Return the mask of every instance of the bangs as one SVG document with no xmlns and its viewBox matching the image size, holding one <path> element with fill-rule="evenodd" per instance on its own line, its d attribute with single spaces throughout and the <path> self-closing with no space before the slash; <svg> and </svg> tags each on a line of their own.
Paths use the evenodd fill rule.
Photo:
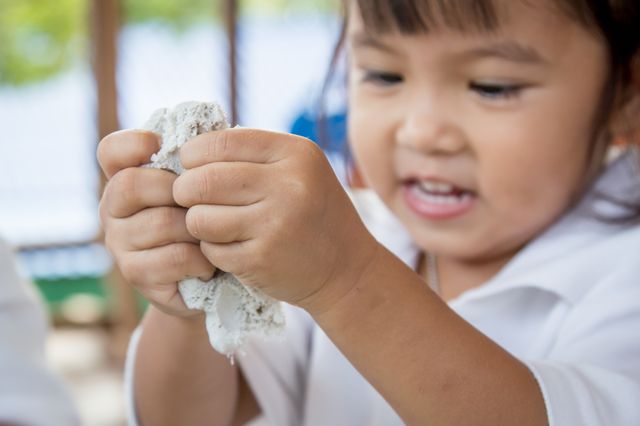
<svg viewBox="0 0 640 426">
<path fill-rule="evenodd" d="M 370 32 L 380 34 L 397 31 L 403 34 L 415 34 L 428 32 L 432 29 L 445 27 L 464 32 L 491 32 L 497 29 L 499 22 L 495 3 L 491 0 L 355 0 L 362 17 L 365 28 Z"/>
</svg>

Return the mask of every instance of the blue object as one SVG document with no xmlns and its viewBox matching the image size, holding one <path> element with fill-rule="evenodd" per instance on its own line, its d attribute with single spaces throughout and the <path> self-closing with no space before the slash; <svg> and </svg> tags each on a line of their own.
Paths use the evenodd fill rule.
<svg viewBox="0 0 640 426">
<path fill-rule="evenodd" d="M 329 153 L 346 154 L 346 143 L 347 137 L 346 133 L 347 117 L 346 112 L 330 115 L 325 118 L 325 131 L 324 140 L 320 140 L 320 134 L 318 118 L 316 114 L 314 114 L 308 110 L 305 110 L 293 121 L 290 132 L 297 135 L 305 137 L 317 143 L 325 152 Z"/>
</svg>

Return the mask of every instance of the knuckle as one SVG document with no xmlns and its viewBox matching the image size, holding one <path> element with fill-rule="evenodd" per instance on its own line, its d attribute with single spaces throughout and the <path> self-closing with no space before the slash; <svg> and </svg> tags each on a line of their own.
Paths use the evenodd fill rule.
<svg viewBox="0 0 640 426">
<path fill-rule="evenodd" d="M 115 257 L 116 249 L 116 244 L 115 244 L 113 235 L 111 232 L 105 231 L 104 240 L 104 244 L 107 249 L 107 251 L 112 254 L 111 255 Z"/>
<path fill-rule="evenodd" d="M 126 131 L 126 134 L 130 136 L 135 147 L 140 150 L 141 156 L 150 156 L 159 149 L 158 136 L 153 132 L 146 130 L 136 129 Z"/>
<path fill-rule="evenodd" d="M 151 213 L 151 217 L 148 223 L 150 228 L 149 231 L 152 232 L 164 232 L 168 228 L 172 227 L 176 219 L 176 217 L 174 209 L 166 207 L 154 208 Z"/>
<path fill-rule="evenodd" d="M 100 201 L 98 206 L 99 220 L 100 225 L 101 229 L 106 230 L 108 224 L 107 223 L 109 215 L 109 212 L 107 206 L 107 202 L 106 202 L 104 194 Z"/>
<path fill-rule="evenodd" d="M 233 259 L 229 259 L 225 254 L 224 249 L 220 249 L 214 244 L 209 243 L 205 241 L 201 241 L 199 245 L 199 251 L 209 263 L 215 267 L 228 272 L 233 273 L 237 272 L 235 268 L 235 264 L 233 263 Z"/>
<path fill-rule="evenodd" d="M 198 239 L 202 236 L 202 226 L 203 226 L 202 222 L 203 218 L 196 208 L 192 208 L 187 211 L 185 219 L 188 232 L 194 237 Z"/>
<path fill-rule="evenodd" d="M 178 244 L 171 244 L 169 252 L 168 266 L 174 269 L 179 269 L 177 270 L 184 269 L 190 257 L 191 252 L 190 249 L 189 244 L 183 243 Z"/>
<path fill-rule="evenodd" d="M 124 159 L 128 157 L 129 161 L 128 166 L 138 166 L 140 159 L 149 158 L 153 152 L 157 151 L 159 147 L 157 136 L 153 132 L 138 130 L 121 130 L 110 134 L 104 137 L 98 144 L 97 155 L 98 162 L 108 179 L 117 173 L 121 168 L 126 167 Z M 123 149 L 126 150 L 126 154 L 132 155 L 123 155 Z"/>
<path fill-rule="evenodd" d="M 107 177 L 109 178 L 118 170 L 115 170 L 116 166 L 115 161 L 115 153 L 113 147 L 115 140 L 118 136 L 118 132 L 114 132 L 102 138 L 98 144 L 97 155 L 97 159 L 100 166 Z"/>
<path fill-rule="evenodd" d="M 135 205 L 138 200 L 138 183 L 137 170 L 133 168 L 128 168 L 122 170 L 114 175 L 109 185 L 110 195 L 112 199 L 110 213 L 116 217 L 125 213 L 128 212 L 128 207 Z"/>
<path fill-rule="evenodd" d="M 209 191 L 212 186 L 212 182 L 214 182 L 218 179 L 217 174 L 214 168 L 210 168 L 206 173 L 202 173 L 198 176 L 196 185 L 198 197 L 198 201 L 203 201 L 208 199 Z"/>
<path fill-rule="evenodd" d="M 264 235 L 264 239 L 268 241 L 278 235 L 281 235 L 289 229 L 290 225 L 285 217 L 281 215 L 273 215 L 268 219 L 267 226 L 267 231 Z"/>
<path fill-rule="evenodd" d="M 180 206 L 189 207 L 190 203 L 189 202 L 188 190 L 189 186 L 184 183 L 185 181 L 191 173 L 190 171 L 186 171 L 182 176 L 178 176 L 173 182 L 171 190 L 175 202 Z"/>
<path fill-rule="evenodd" d="M 200 241 L 199 246 L 201 252 L 209 261 L 213 263 L 213 259 L 216 257 L 215 252 L 213 246 L 209 243 L 205 241 Z"/>
<path fill-rule="evenodd" d="M 229 150 L 231 140 L 229 132 L 225 131 L 220 131 L 215 133 L 215 137 L 210 140 L 210 151 L 213 155 L 214 159 L 224 159 L 226 154 Z"/>
<path fill-rule="evenodd" d="M 323 151 L 318 144 L 307 138 L 299 138 L 301 139 L 297 145 L 298 147 L 306 153 L 306 157 L 311 161 L 326 161 L 326 155 Z"/>
<path fill-rule="evenodd" d="M 118 253 L 115 253 L 116 261 L 122 275 L 128 283 L 134 285 L 143 284 L 140 280 L 141 275 L 139 262 L 136 261 L 135 257 L 131 256 L 122 255 Z"/>
<path fill-rule="evenodd" d="M 243 139 L 253 142 L 262 140 L 265 136 L 267 134 L 263 131 L 253 128 L 249 128 L 251 129 L 246 129 L 244 130 Z"/>
<path fill-rule="evenodd" d="M 106 227 L 104 235 L 104 243 L 109 252 L 116 258 L 120 258 L 122 253 L 127 253 L 128 248 L 132 247 L 131 240 L 131 234 L 128 230 L 125 223 L 111 223 L 114 221 L 110 221 Z"/>
<path fill-rule="evenodd" d="M 108 139 L 109 135 L 100 140 L 97 151 L 97 159 L 100 166 L 104 173 L 109 177 L 108 171 L 110 170 L 109 165 L 109 156 L 108 143 L 109 145 Z"/>
<path fill-rule="evenodd" d="M 100 222 L 103 228 L 107 225 L 110 219 L 121 218 L 127 215 L 127 210 L 122 200 L 122 194 L 119 188 L 118 180 L 107 181 L 103 194 L 99 202 L 98 210 Z"/>
<path fill-rule="evenodd" d="M 270 259 L 269 254 L 271 250 L 269 249 L 270 245 L 267 237 L 267 239 L 262 240 L 262 242 L 255 245 L 253 252 L 251 256 L 247 256 L 252 270 L 256 271 L 260 271 L 268 269 L 268 264 L 267 259 Z"/>
<path fill-rule="evenodd" d="M 304 202 L 313 199 L 313 192 L 308 182 L 302 178 L 297 179 L 290 179 L 287 184 L 289 193 L 294 200 L 298 200 Z"/>
</svg>

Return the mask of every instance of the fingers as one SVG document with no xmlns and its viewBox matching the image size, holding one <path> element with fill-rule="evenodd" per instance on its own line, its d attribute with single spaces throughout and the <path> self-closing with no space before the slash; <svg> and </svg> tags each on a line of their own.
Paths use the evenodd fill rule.
<svg viewBox="0 0 640 426">
<path fill-rule="evenodd" d="M 141 251 L 124 252 L 117 261 L 124 276 L 131 282 L 144 287 L 175 283 L 189 277 L 195 277 L 205 280 L 212 278 L 215 269 L 202 253 L 198 244 L 186 243 L 176 243 Z"/>
<path fill-rule="evenodd" d="M 263 197 L 263 189 L 267 174 L 263 165 L 245 162 L 219 162 L 207 164 L 201 167 L 185 171 L 175 182 L 173 188 L 173 196 L 178 204 L 185 207 L 191 207 L 198 204 L 216 204 L 232 206 L 244 206 L 259 202 Z"/>
<path fill-rule="evenodd" d="M 186 226 L 190 234 L 198 240 L 214 243 L 223 243 L 240 242 L 248 240 L 254 237 L 255 229 L 256 225 L 260 222 L 264 222 L 264 217 L 261 217 L 263 210 L 253 206 L 240 207 L 211 205 L 198 205 L 189 209 L 186 218 Z"/>
<path fill-rule="evenodd" d="M 132 216 L 125 219 L 113 219 L 107 226 L 107 236 L 113 241 L 119 241 L 121 247 L 125 250 L 142 250 L 161 246 L 177 242 L 188 242 L 197 244 L 198 240 L 191 235 L 187 229 L 185 217 L 187 213 L 186 209 L 175 207 L 157 207 L 143 210 Z"/>
<path fill-rule="evenodd" d="M 259 263 L 264 262 L 265 256 L 260 259 L 246 257 L 246 253 L 250 252 L 249 248 L 256 246 L 255 240 L 248 240 L 250 241 L 236 242 L 224 244 L 213 243 L 202 241 L 200 247 L 201 252 L 207 259 L 210 262 L 220 269 L 231 273 L 238 276 L 242 275 L 245 270 L 255 269 Z"/>
<path fill-rule="evenodd" d="M 98 160 L 101 167 L 107 178 L 110 179 L 120 170 L 131 167 L 136 167 L 150 162 L 150 157 L 160 149 L 160 142 L 158 136 L 152 132 L 140 130 L 128 130 L 111 133 L 100 141 L 97 152 Z"/>
<path fill-rule="evenodd" d="M 259 163 L 271 163 L 279 160 L 282 149 L 293 140 L 302 139 L 296 136 L 254 129 L 246 129 L 236 128 L 207 133 L 197 136 L 186 143 L 181 149 L 180 155 L 183 166 L 188 169 L 197 167 L 214 162 L 232 162 L 237 161 Z"/>
<path fill-rule="evenodd" d="M 101 217 L 104 213 L 116 218 L 124 218 L 148 207 L 171 206 L 177 206 L 173 196 L 173 185 L 177 176 L 170 172 L 157 169 L 135 168 L 128 168 L 117 172 L 107 184 L 101 204 Z"/>
</svg>

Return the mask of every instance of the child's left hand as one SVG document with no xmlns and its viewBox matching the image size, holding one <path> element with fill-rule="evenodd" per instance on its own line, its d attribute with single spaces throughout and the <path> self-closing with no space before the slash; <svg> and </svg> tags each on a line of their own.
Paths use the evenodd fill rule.
<svg viewBox="0 0 640 426">
<path fill-rule="evenodd" d="M 232 129 L 199 135 L 181 148 L 181 160 L 187 170 L 173 184 L 174 199 L 181 205 L 189 208 L 186 218 L 188 231 L 201 242 L 201 250 L 213 265 L 237 276 L 244 284 L 258 288 L 277 299 L 301 306 L 310 311 L 323 312 L 352 288 L 360 275 L 374 260 L 378 244 L 365 228 L 348 196 L 342 188 L 323 153 L 313 142 L 297 136 L 250 129 Z"/>
</svg>

